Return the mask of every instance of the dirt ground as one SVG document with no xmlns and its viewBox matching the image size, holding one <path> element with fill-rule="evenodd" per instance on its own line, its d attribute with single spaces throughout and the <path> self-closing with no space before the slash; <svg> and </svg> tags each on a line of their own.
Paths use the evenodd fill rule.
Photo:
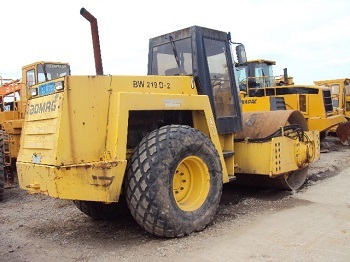
<svg viewBox="0 0 350 262">
<path fill-rule="evenodd" d="M 309 261 L 350 261 L 350 147 L 342 145 L 331 137 L 326 139 L 329 147 L 321 155 L 321 159 L 311 165 L 307 182 L 297 193 L 268 189 L 261 189 L 238 186 L 233 183 L 225 184 L 221 204 L 213 223 L 201 232 L 182 238 L 168 239 L 158 238 L 148 234 L 129 216 L 113 222 L 95 221 L 83 214 L 69 201 L 59 200 L 40 195 L 29 195 L 19 188 L 5 189 L 5 199 L 0 205 L 0 261 L 149 261 Z"/>
</svg>

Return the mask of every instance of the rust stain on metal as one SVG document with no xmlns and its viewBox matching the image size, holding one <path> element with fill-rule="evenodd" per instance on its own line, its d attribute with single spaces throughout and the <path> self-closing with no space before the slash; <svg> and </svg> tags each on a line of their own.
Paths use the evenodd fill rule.
<svg viewBox="0 0 350 262">
<path fill-rule="evenodd" d="M 256 112 L 243 112 L 243 131 L 236 134 L 235 138 L 239 139 L 252 138 L 263 138 L 271 134 L 281 127 L 291 124 L 299 124 L 305 131 L 308 130 L 307 123 L 305 119 L 302 114 L 298 111 L 286 110 L 277 110 L 279 111 Z"/>
<path fill-rule="evenodd" d="M 114 180 L 115 177 L 100 176 L 96 176 L 92 175 L 92 179 L 95 180 L 101 181 L 102 183 L 103 184 L 96 183 L 91 185 L 95 186 L 98 186 L 107 187 L 111 185 Z"/>
<path fill-rule="evenodd" d="M 114 162 L 99 162 L 85 163 L 69 165 L 56 166 L 57 169 L 64 169 L 69 170 L 73 168 L 81 168 L 90 169 L 88 168 L 95 169 L 110 169 L 113 167 L 119 166 L 117 161 L 112 161 Z"/>
</svg>

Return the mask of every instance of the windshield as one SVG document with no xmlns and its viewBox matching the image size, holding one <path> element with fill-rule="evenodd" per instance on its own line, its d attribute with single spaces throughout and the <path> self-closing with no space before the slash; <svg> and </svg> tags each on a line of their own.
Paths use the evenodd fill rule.
<svg viewBox="0 0 350 262">
<path fill-rule="evenodd" d="M 258 77 L 266 77 L 273 76 L 273 73 L 272 66 L 264 64 L 264 63 L 260 64 L 257 64 L 255 68 L 255 76 Z"/>
<path fill-rule="evenodd" d="M 256 64 L 255 71 L 256 82 L 257 82 L 259 87 L 270 87 L 274 85 L 274 83 L 273 78 L 274 80 L 272 67 L 271 65 L 267 65 L 263 63 L 261 64 Z"/>
<path fill-rule="evenodd" d="M 38 81 L 39 83 L 55 79 L 60 77 L 65 76 L 70 74 L 70 68 L 68 64 L 57 64 L 45 63 L 44 65 L 40 64 L 38 66 Z M 47 80 L 45 77 L 45 72 L 47 76 Z"/>
<path fill-rule="evenodd" d="M 157 46 L 153 48 L 152 52 L 152 70 L 151 74 L 156 75 L 193 75 L 192 64 L 192 56 L 191 39 L 189 38 L 179 40 L 170 42 L 163 45 Z"/>
<path fill-rule="evenodd" d="M 238 66 L 240 67 L 236 67 L 237 78 L 239 83 L 239 87 L 240 91 L 246 91 L 247 85 L 247 66 Z"/>
</svg>

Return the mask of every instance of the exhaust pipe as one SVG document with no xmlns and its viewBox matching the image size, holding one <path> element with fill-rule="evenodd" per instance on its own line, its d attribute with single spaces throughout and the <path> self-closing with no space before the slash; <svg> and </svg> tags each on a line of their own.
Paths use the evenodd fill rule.
<svg viewBox="0 0 350 262">
<path fill-rule="evenodd" d="M 283 69 L 284 73 L 284 81 L 285 85 L 289 85 L 288 77 L 287 68 L 285 68 Z"/>
<path fill-rule="evenodd" d="M 94 52 L 95 63 L 96 75 L 103 75 L 103 70 L 100 45 L 98 29 L 97 20 L 94 16 L 89 13 L 85 8 L 81 8 L 80 13 L 80 14 L 90 22 L 91 28 L 92 39 Z"/>
</svg>

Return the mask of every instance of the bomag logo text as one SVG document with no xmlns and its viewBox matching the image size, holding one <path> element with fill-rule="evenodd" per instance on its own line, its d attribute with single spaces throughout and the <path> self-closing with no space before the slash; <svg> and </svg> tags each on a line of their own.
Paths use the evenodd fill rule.
<svg viewBox="0 0 350 262">
<path fill-rule="evenodd" d="M 245 100 L 242 100 L 242 104 L 256 104 L 257 103 L 257 99 L 249 99 Z"/>
<path fill-rule="evenodd" d="M 57 108 L 57 103 L 59 96 L 59 94 L 56 94 L 52 100 L 34 104 L 31 105 L 30 108 L 29 114 L 32 115 L 48 112 L 52 112 L 56 110 Z"/>
</svg>

